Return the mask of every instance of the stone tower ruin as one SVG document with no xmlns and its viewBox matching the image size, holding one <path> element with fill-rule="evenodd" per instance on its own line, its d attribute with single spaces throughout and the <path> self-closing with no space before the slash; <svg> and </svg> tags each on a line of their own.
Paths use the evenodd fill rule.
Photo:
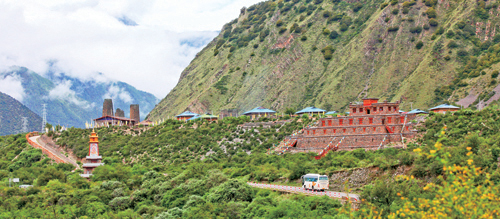
<svg viewBox="0 0 500 219">
<path fill-rule="evenodd" d="M 112 99 L 105 99 L 103 105 L 103 109 L 102 116 L 114 116 L 113 111 L 113 104 Z"/>
<path fill-rule="evenodd" d="M 117 108 L 115 114 L 116 117 L 125 117 L 124 111 L 119 108 Z"/>
<path fill-rule="evenodd" d="M 130 119 L 136 120 L 136 123 L 139 123 L 140 121 L 140 117 L 139 104 L 131 104 L 130 107 Z"/>
</svg>

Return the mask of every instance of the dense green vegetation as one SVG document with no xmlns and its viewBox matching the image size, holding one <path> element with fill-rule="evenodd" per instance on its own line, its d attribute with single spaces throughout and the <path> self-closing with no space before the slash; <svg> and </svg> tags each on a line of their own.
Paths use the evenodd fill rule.
<svg viewBox="0 0 500 219">
<path fill-rule="evenodd" d="M 409 144 L 407 149 L 385 149 L 374 151 L 355 150 L 330 153 L 322 160 L 315 160 L 312 153 L 286 154 L 282 156 L 264 154 L 268 148 L 282 139 L 284 135 L 311 123 L 309 119 L 295 119 L 281 127 L 247 129 L 243 131 L 240 127 L 248 118 L 226 118 L 218 123 L 192 122 L 187 123 L 169 120 L 148 130 L 134 131 L 115 127 L 96 129 L 101 141 L 100 148 L 106 165 L 96 169 L 91 183 L 78 176 L 81 171 L 71 172 L 71 165 L 53 164 L 37 150 L 30 148 L 22 135 L 0 137 L 0 148 L 4 153 L 0 157 L 0 217 L 10 218 L 14 217 L 71 218 L 80 217 L 101 218 L 205 218 L 209 217 L 254 218 L 299 218 L 318 217 L 329 218 L 382 216 L 387 217 L 421 216 L 440 213 L 441 208 L 432 209 L 443 197 L 453 199 L 458 203 L 473 203 L 477 214 L 487 214 L 498 209 L 499 199 L 485 196 L 499 191 L 500 173 L 497 166 L 497 160 L 500 155 L 500 135 L 497 131 L 499 127 L 500 112 L 497 108 L 489 107 L 482 111 L 462 110 L 452 114 L 431 114 L 421 127 L 422 136 Z M 312 197 L 284 194 L 249 187 L 245 181 L 271 182 L 298 185 L 298 178 L 305 173 L 314 172 L 331 175 L 339 171 L 352 171 L 360 168 L 378 169 L 370 178 L 366 185 L 355 186 L 348 182 L 343 187 L 361 195 L 365 201 L 359 211 L 351 211 L 349 205 L 342 206 L 338 201 L 323 197 Z M 87 145 L 89 130 L 71 129 L 61 134 L 51 133 L 79 155 Z M 440 203 L 451 211 L 444 214 L 453 217 L 474 217 L 474 212 L 452 203 Z M 8 188 L 8 177 L 18 177 L 26 184 L 36 185 L 30 189 Z M 481 186 L 479 190 L 446 190 L 458 186 Z M 400 167 L 405 167 L 409 170 L 400 174 L 395 171 Z M 478 175 L 462 175 L 465 169 Z M 248 142 L 240 143 L 237 138 Z M 208 150 L 216 153 L 207 155 Z M 246 132 L 253 134 L 245 137 Z"/>
</svg>

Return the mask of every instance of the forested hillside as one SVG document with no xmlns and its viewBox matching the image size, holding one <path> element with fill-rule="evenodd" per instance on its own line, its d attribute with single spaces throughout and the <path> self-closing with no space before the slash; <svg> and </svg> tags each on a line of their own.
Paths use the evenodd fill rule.
<svg viewBox="0 0 500 219">
<path fill-rule="evenodd" d="M 78 175 L 81 171 L 71 172 L 71 165 L 54 164 L 39 151 L 28 146 L 23 135 L 0 136 L 0 197 L 0 218 L 72 218 L 76 217 L 103 218 L 282 218 L 373 218 L 378 216 L 394 218 L 405 217 L 424 218 L 428 217 L 459 218 L 499 217 L 500 172 L 498 168 L 498 158 L 500 154 L 499 107 L 488 107 L 482 111 L 462 110 L 452 114 L 430 114 L 421 127 L 421 136 L 409 144 L 407 149 L 388 148 L 374 151 L 357 150 L 332 152 L 320 160 L 315 160 L 312 154 L 303 153 L 279 155 L 267 155 L 265 150 L 294 130 L 312 122 L 306 116 L 281 126 L 242 129 L 240 125 L 249 117 L 227 118 L 216 123 L 209 123 L 201 121 L 187 123 L 169 120 L 148 130 L 131 130 L 125 127 L 114 127 L 97 129 L 105 165 L 97 168 L 90 183 Z M 249 187 L 245 181 L 265 182 L 299 186 L 298 180 L 301 175 L 313 172 L 330 176 L 331 188 L 362 194 L 363 203 L 358 211 L 351 211 L 349 204 L 342 206 L 338 201 L 323 197 L 284 194 Z M 77 155 L 82 158 L 90 130 L 72 129 L 59 133 L 48 132 L 58 143 L 76 151 Z M 36 185 L 31 189 L 8 188 L 8 177 L 19 177 L 23 184 Z M 340 180 L 334 176 L 352 173 L 360 173 L 360 170 L 370 170 L 358 180 Z"/>
<path fill-rule="evenodd" d="M 27 121 L 27 131 L 41 131 L 42 127 L 42 118 L 38 115 L 33 112 L 21 103 L 8 95 L 1 92 L 0 93 L 0 135 L 7 135 L 16 134 L 22 132 L 23 126 L 23 117 L 26 117 Z"/>
<path fill-rule="evenodd" d="M 350 102 L 357 101 L 364 97 L 379 97 L 390 101 L 404 100 L 403 110 L 409 110 L 411 101 L 414 107 L 425 109 L 441 102 L 457 102 L 465 106 L 482 108 L 500 98 L 500 87 L 497 80 L 500 45 L 500 37 L 495 30 L 499 27 L 499 2 L 495 0 L 486 1 L 450 0 L 354 0 L 350 1 L 332 0 L 270 0 L 242 9 L 239 17 L 225 25 L 218 36 L 202 50 L 183 72 L 176 87 L 166 96 L 150 114 L 148 118 L 157 119 L 175 115 L 187 109 L 198 112 L 210 111 L 217 112 L 221 109 L 235 108 L 244 111 L 262 105 L 280 111 L 289 108 L 298 109 L 313 105 L 330 110 L 343 110 Z"/>
</svg>

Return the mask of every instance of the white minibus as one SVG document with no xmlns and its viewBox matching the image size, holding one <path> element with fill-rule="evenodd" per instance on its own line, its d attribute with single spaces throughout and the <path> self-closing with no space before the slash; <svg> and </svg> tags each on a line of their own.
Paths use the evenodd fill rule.
<svg viewBox="0 0 500 219">
<path fill-rule="evenodd" d="M 320 190 L 321 191 L 328 190 L 329 188 L 329 183 L 328 176 L 324 175 L 314 174 L 307 174 L 303 176 L 302 177 L 302 187 L 307 190 L 310 189 L 314 191 Z"/>
</svg>

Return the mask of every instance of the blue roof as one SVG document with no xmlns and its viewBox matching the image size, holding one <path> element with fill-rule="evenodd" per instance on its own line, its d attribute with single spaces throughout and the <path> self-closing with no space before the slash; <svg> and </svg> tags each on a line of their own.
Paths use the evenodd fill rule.
<svg viewBox="0 0 500 219">
<path fill-rule="evenodd" d="M 338 113 L 337 111 L 330 111 L 326 113 L 324 114 L 326 115 L 332 115 Z"/>
<path fill-rule="evenodd" d="M 243 114 L 243 115 L 250 114 L 259 114 L 272 113 L 276 113 L 275 111 L 268 109 L 267 109 L 263 107 L 259 107 L 255 108 L 251 110 L 244 113 Z"/>
<path fill-rule="evenodd" d="M 444 109 L 442 108 L 447 109 L 461 109 L 458 107 L 446 104 L 442 104 L 442 105 L 437 106 L 430 109 L 428 110 L 440 109 Z"/>
<path fill-rule="evenodd" d="M 307 107 L 295 113 L 296 114 L 310 113 L 325 112 L 327 111 L 324 110 L 313 106 L 311 107 Z"/>
<path fill-rule="evenodd" d="M 192 117 L 199 116 L 199 114 L 194 113 L 190 111 L 186 111 L 174 117 Z"/>
<path fill-rule="evenodd" d="M 422 113 L 427 114 L 429 113 L 422 110 L 418 109 L 415 109 L 410 111 L 406 114 L 421 114 Z"/>
<path fill-rule="evenodd" d="M 199 115 L 195 115 L 197 116 L 194 116 L 191 118 L 185 121 L 187 121 L 195 120 L 201 118 L 201 116 Z"/>
</svg>

